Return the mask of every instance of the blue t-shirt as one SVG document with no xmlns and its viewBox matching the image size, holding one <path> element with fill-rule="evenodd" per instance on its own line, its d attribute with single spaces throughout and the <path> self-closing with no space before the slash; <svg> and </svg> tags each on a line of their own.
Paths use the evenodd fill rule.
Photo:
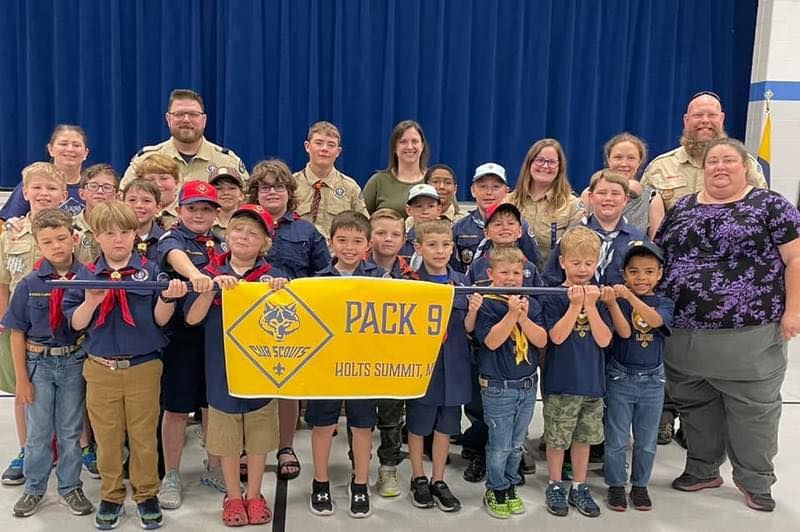
<svg viewBox="0 0 800 532">
<path fill-rule="evenodd" d="M 516 357 L 516 345 L 511 335 L 503 344 L 495 350 L 490 350 L 485 344 L 485 340 L 492 328 L 501 321 L 508 311 L 508 304 L 504 301 L 500 301 L 484 296 L 482 304 L 478 312 L 474 335 L 479 344 L 478 357 L 478 365 L 480 374 L 488 378 L 502 380 L 517 380 L 529 377 L 535 373 L 539 363 L 539 349 L 529 341 L 528 346 L 527 359 L 517 364 Z M 543 326 L 542 309 L 539 303 L 535 298 L 529 297 L 529 306 L 528 315 L 529 319 L 538 325 Z"/>
<path fill-rule="evenodd" d="M 24 199 L 23 192 L 23 184 L 21 183 L 12 191 L 5 204 L 0 211 L 0 219 L 7 220 L 17 217 L 22 217 L 26 215 L 30 212 L 30 205 L 28 201 Z M 80 188 L 80 183 L 67 184 L 67 198 L 59 207 L 67 212 L 72 216 L 76 216 L 85 208 L 85 202 L 81 199 L 79 194 Z"/>
<path fill-rule="evenodd" d="M 651 369 L 660 366 L 663 362 L 663 353 L 666 336 L 672 334 L 670 330 L 674 308 L 674 302 L 667 298 L 655 295 L 639 296 L 644 303 L 656 310 L 661 317 L 664 323 L 661 327 L 651 328 L 633 309 L 630 303 L 623 299 L 617 300 L 621 310 L 631 326 L 631 336 L 627 338 L 622 338 L 615 334 L 611 345 L 607 351 L 616 361 L 625 366 L 637 369 Z"/>
<path fill-rule="evenodd" d="M 562 394 L 595 397 L 603 397 L 605 393 L 605 380 L 604 373 L 605 363 L 603 350 L 595 341 L 586 315 L 581 312 L 569 336 L 560 344 L 548 343 L 542 374 L 542 394 Z M 566 313 L 569 306 L 568 295 L 547 295 L 540 298 L 545 327 L 548 333 Z M 612 322 L 605 305 L 598 301 L 597 308 L 604 322 L 610 327 Z"/>
<path fill-rule="evenodd" d="M 475 286 L 488 286 L 492 283 L 488 276 L 489 258 L 484 254 L 470 264 L 466 274 L 468 284 Z M 526 259 L 523 269 L 523 287 L 539 287 L 544 285 L 538 269 L 535 264 Z"/>
</svg>

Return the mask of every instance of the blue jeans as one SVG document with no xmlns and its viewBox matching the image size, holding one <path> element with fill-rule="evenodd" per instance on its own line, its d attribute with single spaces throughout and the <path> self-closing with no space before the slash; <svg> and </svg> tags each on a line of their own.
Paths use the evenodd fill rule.
<svg viewBox="0 0 800 532">
<path fill-rule="evenodd" d="M 82 349 L 71 354 L 62 356 L 45 356 L 35 353 L 26 353 L 28 373 L 34 389 L 34 402 L 26 407 L 27 438 L 23 471 L 26 478 L 25 492 L 35 495 L 44 495 L 52 467 L 53 458 L 51 444 L 55 432 L 57 437 L 59 457 L 56 472 L 58 483 L 58 491 L 61 496 L 83 486 L 80 477 L 82 465 L 80 439 L 84 418 L 86 387 L 81 371 L 86 355 Z"/>
<path fill-rule="evenodd" d="M 486 450 L 487 481 L 485 486 L 489 489 L 501 491 L 520 483 L 519 467 L 523 451 L 522 449 L 533 414 L 537 389 L 535 375 L 533 387 L 526 389 L 501 388 L 490 386 L 481 390 L 484 414 L 484 419 L 488 427 L 488 441 Z"/>
<path fill-rule="evenodd" d="M 613 487 L 624 487 L 627 479 L 626 468 L 626 453 L 630 434 L 632 429 L 634 440 L 630 480 L 632 486 L 645 487 L 649 482 L 656 453 L 658 429 L 663 403 L 665 378 L 663 365 L 656 368 L 643 370 L 625 367 L 609 356 L 606 367 L 606 403 L 604 473 L 606 483 Z"/>
</svg>

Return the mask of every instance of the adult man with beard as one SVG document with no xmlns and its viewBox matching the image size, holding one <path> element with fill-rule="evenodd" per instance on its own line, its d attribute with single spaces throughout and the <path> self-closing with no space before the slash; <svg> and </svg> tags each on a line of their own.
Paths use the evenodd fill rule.
<svg viewBox="0 0 800 532">
<path fill-rule="evenodd" d="M 136 163 L 151 154 L 161 153 L 174 159 L 180 165 L 182 182 L 197 180 L 207 181 L 212 170 L 219 167 L 237 168 L 246 184 L 249 177 L 244 163 L 233 151 L 215 144 L 205 139 L 204 132 L 207 120 L 202 97 L 197 92 L 187 89 L 174 89 L 170 94 L 167 111 L 165 117 L 171 134 L 170 138 L 156 145 L 144 147 L 134 155 L 122 179 L 121 188 L 134 178 Z"/>
<path fill-rule="evenodd" d="M 649 185 L 660 192 L 667 211 L 683 196 L 701 191 L 703 187 L 704 172 L 701 160 L 706 147 L 711 140 L 727 136 L 724 130 L 725 115 L 723 111 L 720 98 L 716 93 L 709 91 L 701 91 L 693 96 L 690 100 L 683 118 L 684 128 L 679 147 L 660 155 L 653 159 L 644 172 L 641 181 L 641 185 Z M 747 178 L 749 183 L 760 188 L 767 188 L 762 170 L 755 158 L 749 155 L 747 163 Z"/>
</svg>

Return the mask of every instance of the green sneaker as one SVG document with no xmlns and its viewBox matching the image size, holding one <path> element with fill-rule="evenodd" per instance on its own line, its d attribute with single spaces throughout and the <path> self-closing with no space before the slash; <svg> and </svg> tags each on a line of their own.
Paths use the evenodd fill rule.
<svg viewBox="0 0 800 532">
<path fill-rule="evenodd" d="M 516 515 L 524 514 L 526 510 L 524 504 L 522 500 L 519 496 L 516 491 L 516 486 L 512 485 L 509 489 L 506 494 L 506 499 L 509 510 L 511 514 Z"/>
<path fill-rule="evenodd" d="M 502 491 L 496 491 L 489 489 L 487 489 L 483 498 L 483 502 L 490 516 L 500 519 L 507 519 L 511 517 L 511 512 L 506 497 L 506 493 Z"/>
</svg>

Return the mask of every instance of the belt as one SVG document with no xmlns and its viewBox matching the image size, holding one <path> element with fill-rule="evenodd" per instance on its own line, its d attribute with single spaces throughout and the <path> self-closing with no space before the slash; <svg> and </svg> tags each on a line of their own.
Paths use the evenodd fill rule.
<svg viewBox="0 0 800 532">
<path fill-rule="evenodd" d="M 113 370 L 120 369 L 126 369 L 159 358 L 158 354 L 152 353 L 153 354 L 130 356 L 126 356 L 110 358 L 106 358 L 94 355 L 88 354 L 88 357 L 96 362 Z"/>
<path fill-rule="evenodd" d="M 79 345 L 71 345 L 67 346 L 53 347 L 32 343 L 26 343 L 26 347 L 27 351 L 32 353 L 41 354 L 44 356 L 63 356 L 71 354 L 79 348 Z"/>
<path fill-rule="evenodd" d="M 511 380 L 491 379 L 480 375 L 478 381 L 481 388 L 493 387 L 515 389 L 530 389 L 535 387 L 536 381 L 535 376 L 525 378 L 517 380 Z"/>
</svg>

